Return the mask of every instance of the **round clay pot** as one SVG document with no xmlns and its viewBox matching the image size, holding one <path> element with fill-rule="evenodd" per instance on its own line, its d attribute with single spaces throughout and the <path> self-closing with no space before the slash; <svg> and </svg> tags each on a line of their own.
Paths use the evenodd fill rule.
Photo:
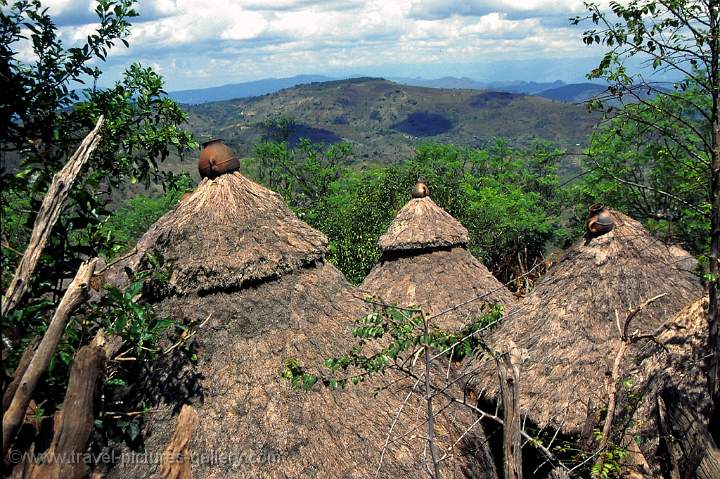
<svg viewBox="0 0 720 479">
<path fill-rule="evenodd" d="M 412 198 L 421 198 L 429 196 L 429 189 L 427 185 L 423 180 L 419 180 L 415 185 L 412 191 Z"/>
<path fill-rule="evenodd" d="M 234 171 L 239 168 L 239 162 L 229 147 L 223 143 L 221 139 L 213 139 L 203 144 L 203 149 L 200 154 L 198 162 L 198 167 L 200 174 L 203 178 L 214 178 L 224 173 Z"/>
<path fill-rule="evenodd" d="M 594 204 L 589 208 L 590 214 L 587 224 L 587 229 L 590 234 L 594 236 L 600 236 L 609 232 L 614 228 L 615 220 L 610 210 L 601 204 Z"/>
</svg>

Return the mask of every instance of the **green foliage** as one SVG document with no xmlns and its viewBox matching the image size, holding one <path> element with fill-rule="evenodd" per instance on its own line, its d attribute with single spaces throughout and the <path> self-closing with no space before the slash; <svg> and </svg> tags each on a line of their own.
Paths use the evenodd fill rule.
<svg viewBox="0 0 720 479">
<path fill-rule="evenodd" d="M 127 44 L 131 19 L 136 16 L 134 0 L 97 0 L 95 11 L 98 27 L 76 46 L 67 47 L 61 42 L 59 30 L 39 0 L 21 0 L 0 10 L 0 91 L 4 92 L 0 106 L 0 154 L 8 160 L 2 172 L 0 199 L 2 210 L 2 286 L 4 290 L 27 243 L 38 209 L 54 175 L 61 169 L 102 114 L 105 118 L 100 144 L 73 185 L 61 215 L 48 240 L 23 302 L 2 321 L 2 337 L 12 345 L 2 366 L 11 372 L 29 338 L 46 330 L 50 314 L 59 301 L 68 279 L 74 276 L 81 261 L 102 253 L 112 255 L 120 252 L 119 244 L 130 241 L 159 211 L 175 201 L 189 180 L 162 171 L 160 162 L 197 146 L 190 134 L 181 128 L 187 116 L 163 91 L 163 79 L 150 69 L 134 63 L 113 87 L 106 89 L 95 88 L 101 73 L 99 66 L 116 43 Z M 33 397 L 46 414 L 52 414 L 63 400 L 67 384 L 69 368 L 79 348 L 88 343 L 100 328 L 120 336 L 125 342 L 124 352 L 134 354 L 137 362 L 113 364 L 103 397 L 109 397 L 111 388 L 120 388 L 137 374 L 138 366 L 158 355 L 158 340 L 172 324 L 166 319 L 157 317 L 142 297 L 141 290 L 145 277 L 139 276 L 124 290 L 110 288 L 103 298 L 78 310 L 68 324 L 42 384 Z M 109 219 L 111 200 L 128 190 L 126 185 L 139 182 L 147 186 L 158 183 L 166 187 L 166 194 L 161 200 L 137 200 Z M 123 426 L 106 417 L 107 428 L 118 428 L 131 440 L 137 439 L 138 421 L 129 421 Z M 157 282 L 168 276 L 158 260 L 150 273 Z M 19 59 L 21 50 L 31 50 L 31 59 Z M 111 407 L 122 412 L 121 406 L 113 403 Z M 122 213 L 128 222 L 118 221 Z"/>
<path fill-rule="evenodd" d="M 175 177 L 160 170 L 158 164 L 170 155 L 196 146 L 189 133 L 179 129 L 187 115 L 164 94 L 162 78 L 148 68 L 135 64 L 126 71 L 123 78 L 110 89 L 97 89 L 93 85 L 101 73 L 95 62 L 102 60 L 117 41 L 127 43 L 129 20 L 136 15 L 131 0 L 110 1 L 101 0 L 97 2 L 98 28 L 78 47 L 65 48 L 60 40 L 57 27 L 39 1 L 21 1 L 0 12 L 3 57 L 0 90 L 16 94 L 5 94 L 1 110 L 0 149 L 4 154 L 16 155 L 19 162 L 2 172 L 3 189 L 0 197 L 5 225 L 10 227 L 2 249 L 3 281 L 7 280 L 19 258 L 12 250 L 24 251 L 39 206 L 54 174 L 62 167 L 100 115 L 105 115 L 105 124 L 101 132 L 102 141 L 71 190 L 63 212 L 50 237 L 27 296 L 57 295 L 64 278 L 71 277 L 83 259 L 110 248 L 98 233 L 102 223 L 108 214 L 108 205 L 113 193 L 134 182 L 171 184 Z M 16 57 L 23 44 L 32 44 L 33 62 L 23 62 Z M 78 90 L 88 79 L 93 81 L 92 88 Z"/>
<path fill-rule="evenodd" d="M 156 262 L 150 269 L 137 273 L 126 287 L 120 289 L 108 286 L 105 294 L 96 302 L 84 306 L 70 320 L 51 360 L 42 387 L 37 389 L 34 396 L 36 402 L 43 405 L 43 414 L 52 415 L 63 402 L 73 360 L 78 350 L 92 339 L 101 328 L 107 335 L 118 335 L 123 339 L 122 356 L 135 358 L 130 361 L 117 361 L 109 364 L 108 379 L 103 387 L 103 403 L 100 409 L 108 408 L 124 418 L 130 406 L 113 400 L 117 391 L 125 390 L 136 378 L 139 366 L 152 360 L 162 353 L 159 348 L 160 340 L 177 326 L 171 319 L 158 316 L 142 295 L 143 286 L 148 278 L 160 279 L 164 273 L 162 265 Z M 35 335 L 42 335 L 47 328 L 47 324 L 31 321 L 32 317 L 50 311 L 54 306 L 51 301 L 43 300 L 13 311 L 4 321 L 4 329 L 23 331 L 23 343 Z M 143 418 L 139 415 L 131 421 L 118 421 L 107 417 L 97 420 L 93 447 L 101 448 L 111 438 L 116 441 L 123 440 L 133 443 L 139 439 L 133 432 Z M 2 363 L 7 375 L 11 374 L 22 348 L 16 348 L 10 352 L 12 358 Z"/>
<path fill-rule="evenodd" d="M 284 196 L 287 201 L 298 211 L 307 213 L 329 194 L 329 190 L 333 182 L 337 180 L 351 153 L 350 144 L 342 143 L 326 147 L 322 144 L 315 144 L 306 139 L 301 139 L 296 147 L 290 147 L 287 141 L 264 141 L 256 145 L 256 156 L 250 167 L 251 174 L 261 182 Z"/>
<path fill-rule="evenodd" d="M 623 477 L 623 469 L 622 465 L 628 454 L 627 449 L 609 444 L 606 450 L 601 452 L 598 458 L 591 468 L 590 473 L 591 477 L 597 479 L 610 479 Z M 596 441 L 602 440 L 602 432 L 598 430 L 594 430 Z"/>
<path fill-rule="evenodd" d="M 709 246 L 709 222 L 710 205 L 708 199 L 709 178 L 707 172 L 709 158 L 702 150 L 702 140 L 694 130 L 702 131 L 703 125 L 682 99 L 709 106 L 709 97 L 692 88 L 678 94 L 676 99 L 660 96 L 643 104 L 626 105 L 622 114 L 609 121 L 593 135 L 584 166 L 588 173 L 574 185 L 572 195 L 578 208 L 574 211 L 579 224 L 587 216 L 586 205 L 599 202 L 620 210 L 641 221 L 657 236 L 667 241 L 679 243 L 696 255 L 708 254 Z M 675 119 L 657 114 L 660 109 L 673 112 L 695 128 L 678 123 Z M 664 133 L 672 130 L 672 135 Z"/>
<path fill-rule="evenodd" d="M 147 408 L 143 404 L 140 411 L 135 410 L 135 400 L 131 398 L 132 385 L 136 383 L 139 368 L 163 354 L 159 346 L 162 339 L 167 336 L 175 338 L 174 332 L 183 331 L 182 327 L 170 318 L 158 316 L 152 307 L 142 296 L 147 280 L 151 278 L 158 281 L 168 277 L 161 259 L 151 258 L 150 269 L 138 272 L 133 275 L 129 284 L 121 289 L 108 285 L 104 287 L 105 291 L 99 302 L 90 306 L 79 322 L 86 331 L 84 338 L 92 338 L 100 328 L 107 334 L 121 337 L 124 341 L 121 353 L 129 361 L 114 361 L 108 368 L 107 378 L 103 387 L 103 400 L 96 420 L 91 444 L 92 450 L 99 451 L 111 442 L 124 442 L 134 448 L 140 447 L 141 440 L 140 433 L 143 415 Z M 82 342 L 71 345 L 73 351 L 81 347 Z M 62 399 L 53 398 L 53 404 Z M 60 383 L 65 378 L 59 376 Z"/>
<path fill-rule="evenodd" d="M 655 71 L 674 71 L 681 74 L 689 81 L 694 77 L 693 69 L 701 69 L 709 73 L 713 68 L 717 68 L 715 36 L 717 32 L 717 12 L 711 14 L 712 3 L 694 0 L 674 0 L 667 2 L 652 0 L 633 0 L 629 2 L 610 2 L 610 12 L 604 12 L 596 2 L 585 3 L 589 15 L 572 19 L 575 25 L 588 20 L 594 27 L 583 32 L 583 42 L 588 45 L 598 44 L 607 47 L 608 51 L 599 64 L 590 74 L 589 78 L 605 78 L 618 85 L 635 85 L 641 75 L 632 73 L 624 66 L 628 58 L 637 57 L 648 62 Z M 708 94 L 712 86 L 709 82 Z"/>
<path fill-rule="evenodd" d="M 487 149 L 470 149 L 441 144 L 425 144 L 418 147 L 414 157 L 398 165 L 370 166 L 360 170 L 346 166 L 351 153 L 349 145 L 341 144 L 326 148 L 302 140 L 297 148 L 291 148 L 287 142 L 263 142 L 257 148 L 257 155 L 248 165 L 252 175 L 271 188 L 282 193 L 301 218 L 330 237 L 329 258 L 353 283 L 360 283 L 380 258 L 377 242 L 401 207 L 409 200 L 412 187 L 420 177 L 430 185 L 433 200 L 464 224 L 470 230 L 470 251 L 484 260 L 499 277 L 506 282 L 540 262 L 547 244 L 567 242 L 567 237 L 561 223 L 560 212 L 564 198 L 558 186 L 557 164 L 562 152 L 545 143 L 535 143 L 529 149 L 519 150 L 502 141 Z"/>
<path fill-rule="evenodd" d="M 720 18 L 714 3 L 694 0 L 675 0 L 668 2 L 649 0 L 635 0 L 625 3 L 611 2 L 609 13 L 593 2 L 586 4 L 588 16 L 574 18 L 573 23 L 589 22 L 591 28 L 583 33 L 583 43 L 604 45 L 608 51 L 588 78 L 604 78 L 610 83 L 608 98 L 597 99 L 592 106 L 610 112 L 620 105 L 609 127 L 604 128 L 593 140 L 589 167 L 594 170 L 581 186 L 581 197 L 607 198 L 610 205 L 625 208 L 665 238 L 681 242 L 698 255 L 718 250 L 709 243 L 718 241 L 717 224 L 711 226 L 711 218 L 718 218 L 720 173 L 717 144 L 720 91 L 717 87 L 720 76 L 720 41 Z M 642 60 L 647 68 L 628 69 L 630 59 Z M 656 73 L 681 79 L 671 83 L 657 81 Z M 716 258 L 709 261 L 711 271 L 718 269 Z"/>
<path fill-rule="evenodd" d="M 103 307 L 97 308 L 91 317 L 109 334 L 123 337 L 131 347 L 135 354 L 142 355 L 144 350 L 153 353 L 158 352 L 153 347 L 160 333 L 174 324 L 171 320 L 156 318 L 148 307 L 137 302 L 137 298 L 143 287 L 145 277 L 141 276 L 123 290 L 112 286 L 107 286 Z"/>
<path fill-rule="evenodd" d="M 165 193 L 161 196 L 136 195 L 122 202 L 101 225 L 97 235 L 103 238 L 102 243 L 104 247 L 102 252 L 109 260 L 131 249 L 154 222 L 176 205 L 184 193 L 192 189 L 194 181 L 188 174 L 178 176 L 175 182 L 166 189 Z"/>
<path fill-rule="evenodd" d="M 505 309 L 500 305 L 488 308 L 487 313 L 474 320 L 461 332 L 451 333 L 431 325 L 426 338 L 424 326 L 425 317 L 420 309 L 412 308 L 400 308 L 379 304 L 370 300 L 374 307 L 372 312 L 356 321 L 352 334 L 358 340 L 347 354 L 325 359 L 324 367 L 328 370 L 328 374 L 316 374 L 308 372 L 295 358 L 286 358 L 283 376 L 295 388 L 308 390 L 318 383 L 332 390 L 346 387 L 349 382 L 356 385 L 378 374 L 383 374 L 389 367 L 411 375 L 413 371 L 408 368 L 409 361 L 426 343 L 431 348 L 457 361 L 472 354 L 477 350 L 482 348 L 481 335 L 499 322 Z M 371 349 L 373 353 L 366 353 L 363 349 Z"/>
</svg>

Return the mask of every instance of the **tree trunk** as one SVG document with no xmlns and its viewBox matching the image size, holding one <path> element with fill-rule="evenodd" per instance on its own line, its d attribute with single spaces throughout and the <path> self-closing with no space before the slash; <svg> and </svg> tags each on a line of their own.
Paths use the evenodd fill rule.
<svg viewBox="0 0 720 479">
<path fill-rule="evenodd" d="M 95 127 L 85 138 L 63 168 L 54 176 L 36 217 L 30 240 L 2 301 L 1 313 L 4 318 L 17 304 L 27 289 L 29 281 L 50 234 L 61 213 L 64 203 L 75 180 L 80 171 L 100 142 L 100 130 L 105 118 L 101 115 Z"/>
<path fill-rule="evenodd" d="M 104 377 L 106 361 L 118 351 L 122 341 L 115 337 L 107 339 L 101 330 L 89 345 L 82 347 L 76 355 L 71 369 L 69 381 L 61 412 L 56 413 L 53 439 L 47 455 L 48 461 L 33 468 L 28 479 L 81 479 L 88 476 L 90 470 L 87 463 L 83 460 L 94 425 L 96 392 Z"/>
<path fill-rule="evenodd" d="M 674 453 L 673 462 L 678 464 L 681 475 L 686 478 L 707 479 L 715 479 L 720 478 L 720 451 L 716 446 L 704 422 L 699 420 L 694 414 L 691 407 L 683 401 L 676 391 L 666 391 L 661 395 L 665 406 L 665 425 L 671 431 L 671 436 L 666 440 L 674 442 L 668 449 Z"/>
<path fill-rule="evenodd" d="M 33 468 L 30 479 L 81 479 L 89 475 L 89 467 L 82 458 L 87 448 L 88 440 L 93 429 L 95 395 L 98 381 L 104 372 L 105 356 L 101 349 L 93 346 L 85 346 L 77 353 L 72 366 L 69 382 L 62 411 L 57 413 L 52 444 L 48 452 L 48 461 Z"/>
<path fill-rule="evenodd" d="M 520 417 L 518 404 L 519 374 L 519 361 L 514 361 L 511 353 L 504 353 L 498 359 L 498 370 L 504 415 L 503 440 L 503 466 L 505 479 L 522 479 L 521 429 Z"/>
<path fill-rule="evenodd" d="M 84 301 L 90 279 L 94 271 L 97 259 L 94 259 L 81 265 L 76 275 L 64 295 L 31 361 L 22 377 L 16 392 L 8 408 L 3 415 L 3 457 L 5 457 L 18 429 L 21 424 L 33 393 L 41 377 L 45 372 L 63 333 L 68 319 L 73 310 Z"/>
<path fill-rule="evenodd" d="M 434 479 L 441 479 L 439 456 L 435 440 L 433 402 L 433 391 L 431 387 L 430 376 L 431 368 L 430 349 L 428 341 L 429 329 L 428 321 L 423 314 L 424 342 L 423 346 L 424 350 L 425 373 L 424 377 L 425 381 L 425 394 L 427 410 L 427 425 L 428 441 L 433 467 Z"/>
<path fill-rule="evenodd" d="M 720 58 L 720 20 L 716 6 L 709 8 L 709 18 L 711 37 L 709 43 L 711 54 L 710 83 L 713 88 L 711 92 L 712 101 L 711 122 L 711 156 L 709 201 L 711 206 L 711 220 L 709 270 L 712 279 L 708 282 L 709 300 L 709 351 L 713 353 L 709 357 L 709 380 L 710 394 L 714 401 L 715 411 L 711 422 L 714 426 L 716 441 L 720 436 L 717 431 L 720 427 L 720 309 L 718 293 L 718 286 L 720 282 Z"/>
</svg>

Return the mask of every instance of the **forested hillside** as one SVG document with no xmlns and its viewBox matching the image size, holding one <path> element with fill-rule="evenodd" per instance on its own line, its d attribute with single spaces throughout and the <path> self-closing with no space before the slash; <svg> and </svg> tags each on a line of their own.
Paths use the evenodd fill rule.
<svg viewBox="0 0 720 479">
<path fill-rule="evenodd" d="M 355 161 L 367 163 L 394 163 L 410 156 L 417 145 L 424 141 L 445 142 L 460 146 L 479 147 L 493 144 L 497 138 L 506 138 L 515 146 L 526 146 L 536 139 L 552 141 L 563 147 L 587 144 L 588 135 L 600 117 L 589 113 L 583 105 L 562 104 L 538 97 L 503 92 L 428 88 L 402 85 L 381 79 L 360 78 L 303 85 L 260 97 L 205 104 L 185 107 L 189 114 L 190 127 L 198 138 L 222 137 L 242 156 L 252 154 L 254 144 L 267 132 L 262 123 L 276 117 L 293 118 L 291 141 L 295 145 L 300 137 L 328 144 L 344 141 L 352 144 Z"/>
</svg>

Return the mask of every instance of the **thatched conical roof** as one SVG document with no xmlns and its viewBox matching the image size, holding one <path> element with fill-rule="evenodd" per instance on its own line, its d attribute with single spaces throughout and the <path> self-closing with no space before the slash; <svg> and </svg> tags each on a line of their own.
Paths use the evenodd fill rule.
<svg viewBox="0 0 720 479">
<path fill-rule="evenodd" d="M 327 240 L 325 236 L 298 219 L 287 206 L 280 195 L 257 184 L 237 172 L 221 176 L 214 180 L 204 179 L 192 195 L 155 223 L 137 245 L 139 252 L 133 259 L 139 261 L 146 250 L 152 249 L 161 254 L 166 262 L 173 265 L 170 287 L 177 294 L 197 293 L 238 288 L 249 282 L 258 281 L 294 270 L 322 258 L 326 250 Z"/>
<path fill-rule="evenodd" d="M 371 271 L 361 285 L 362 290 L 380 297 L 388 303 L 406 307 L 419 306 L 427 313 L 436 314 L 462 303 L 467 304 L 435 318 L 435 324 L 451 330 L 460 330 L 485 310 L 487 303 L 511 304 L 514 299 L 511 293 L 467 250 L 468 232 L 460 223 L 427 197 L 411 199 L 401 210 L 379 242 L 383 254 L 379 262 Z"/>
<path fill-rule="evenodd" d="M 615 228 L 607 234 L 594 238 L 581 238 L 554 264 L 529 295 L 508 311 L 498 327 L 486 338 L 491 346 L 501 351 L 507 348 L 511 341 L 528 352 L 521 371 L 519 404 L 522 412 L 540 427 L 551 426 L 570 434 L 580 433 L 596 424 L 597 416 L 607 403 L 607 382 L 620 340 L 615 313 L 623 320 L 628 311 L 660 293 L 668 293 L 637 314 L 629 329 L 651 332 L 702 294 L 701 284 L 693 274 L 679 267 L 666 246 L 651 236 L 640 223 L 618 212 L 612 212 L 616 221 Z M 487 362 L 484 371 L 476 375 L 476 387 L 481 396 L 496 398 L 497 382 L 492 360 Z M 629 362 L 635 355 L 630 350 L 626 356 Z"/>
<path fill-rule="evenodd" d="M 297 219 L 276 195 L 235 172 L 202 182 L 192 196 L 158 221 L 139 242 L 138 253 L 127 261 L 128 266 L 143 264 L 142 254 L 152 251 L 162 255 L 173 270 L 169 289 L 152 289 L 161 293 L 156 306 L 158 312 L 186 325 L 203 325 L 188 346 L 198 361 L 187 361 L 189 353 L 177 348 L 141 374 L 134 399 L 151 405 L 144 432 L 146 451 L 157 456 L 171 443 L 181 405 L 191 403 L 199 418 L 187 446 L 192 459 L 192 477 L 320 477 L 361 478 L 374 476 L 389 428 L 414 381 L 389 374 L 375 378 L 368 384 L 334 392 L 320 388 L 307 392 L 294 390 L 282 377 L 285 360 L 291 358 L 309 367 L 320 365 L 325 358 L 347 353 L 354 341 L 351 332 L 355 320 L 368 312 L 367 306 L 338 270 L 324 261 L 325 237 Z M 424 402 L 414 395 L 403 409 L 378 477 L 425 477 Z M 491 477 L 494 472 L 490 460 L 477 455 L 478 443 L 462 440 L 443 466 L 445 476 Z M 473 420 L 465 411 L 452 406 L 436 420 L 441 445 L 452 445 Z M 159 462 L 125 461 L 111 469 L 110 478 L 154 477 L 161 469 Z M 437 411 L 448 405 L 438 398 Z"/>
<path fill-rule="evenodd" d="M 457 246 L 467 245 L 469 238 L 467 229 L 448 213 L 434 203 L 430 196 L 419 198 L 413 198 L 401 209 L 389 227 L 386 233 L 380 237 L 378 244 L 384 252 L 424 250 L 432 248 L 449 248 Z"/>
<path fill-rule="evenodd" d="M 680 470 L 694 477 L 709 477 L 691 474 L 704 460 L 706 468 L 712 460 L 716 475 L 720 464 L 720 451 L 714 446 L 707 430 L 713 406 L 708 390 L 708 379 L 705 367 L 705 360 L 710 353 L 708 343 L 709 322 L 708 313 L 709 299 L 705 296 L 692 303 L 663 325 L 653 341 L 645 341 L 639 348 L 638 361 L 642 360 L 636 370 L 627 375 L 632 385 L 631 394 L 641 400 L 636 406 L 632 401 L 617 414 L 617 422 L 622 424 L 623 419 L 632 419 L 627 436 L 644 438 L 638 445 L 652 470 L 646 472 L 654 477 L 660 477 L 669 464 L 676 462 Z M 662 437 L 673 436 L 675 458 L 671 459 L 667 448 L 662 445 Z"/>
</svg>

